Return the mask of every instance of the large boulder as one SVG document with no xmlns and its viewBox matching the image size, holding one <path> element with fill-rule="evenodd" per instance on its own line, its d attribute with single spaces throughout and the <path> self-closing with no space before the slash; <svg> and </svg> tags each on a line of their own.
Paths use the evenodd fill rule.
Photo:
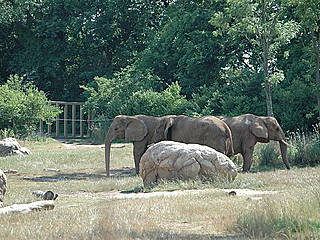
<svg viewBox="0 0 320 240">
<path fill-rule="evenodd" d="M 0 142 L 0 157 L 4 157 L 12 155 L 27 155 L 31 154 L 31 151 L 26 148 L 20 146 L 16 139 L 12 138 L 7 138 L 1 141 Z"/>
<path fill-rule="evenodd" d="M 207 146 L 196 144 L 188 144 L 170 141 L 162 141 L 149 147 L 140 160 L 140 174 L 145 185 L 156 182 L 160 179 L 166 179 L 170 180 L 175 179 L 179 179 L 183 180 L 199 178 L 203 180 L 210 179 L 223 179 L 234 180 L 237 174 L 237 169 L 234 163 L 225 155 Z"/>
<path fill-rule="evenodd" d="M 6 192 L 7 186 L 7 179 L 5 174 L 0 168 L 0 207 L 2 207 L 3 199 Z"/>
</svg>

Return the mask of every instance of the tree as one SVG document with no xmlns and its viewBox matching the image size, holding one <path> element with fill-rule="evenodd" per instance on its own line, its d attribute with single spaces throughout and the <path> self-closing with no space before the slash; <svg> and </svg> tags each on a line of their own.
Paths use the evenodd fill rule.
<svg viewBox="0 0 320 240">
<path fill-rule="evenodd" d="M 158 28 L 165 16 L 165 10 L 171 1 L 166 0 L 160 1 L 148 1 L 138 0 L 134 1 L 116 0 L 93 1 L 77 0 L 24 0 L 0 0 L 0 76 L 4 81 L 11 74 L 26 75 L 28 80 L 32 81 L 52 99 L 59 100 L 84 100 L 81 95 L 82 89 L 78 85 L 85 85 L 89 82 L 94 82 L 93 77 L 98 76 L 112 77 L 114 73 L 135 62 L 139 52 L 143 51 L 152 33 Z"/>
<path fill-rule="evenodd" d="M 311 47 L 310 55 L 314 66 L 316 90 L 317 101 L 319 118 L 320 120 L 320 61 L 320 8 L 319 1 L 315 0 L 292 0 L 293 5 L 295 6 L 297 10 L 296 12 L 303 28 L 304 33 L 306 33 L 309 37 L 311 44 L 310 49 Z"/>
<path fill-rule="evenodd" d="M 39 123 L 39 119 L 47 122 L 55 118 L 55 116 L 61 112 L 57 107 L 49 104 L 45 94 L 43 91 L 39 91 L 31 82 L 27 83 L 24 81 L 25 77 L 20 77 L 16 75 L 11 75 L 5 84 L 0 85 L 0 113 L 1 117 L 0 122 L 0 136 L 2 132 L 11 131 L 16 135 L 27 135 L 34 132 Z"/>
<path fill-rule="evenodd" d="M 271 89 L 274 84 L 276 84 L 284 78 L 283 72 L 277 68 L 277 55 L 278 51 L 282 45 L 287 44 L 295 37 L 299 30 L 299 26 L 294 20 L 289 20 L 285 14 L 286 7 L 284 1 L 276 0 L 260 0 L 256 1 L 242 0 L 229 0 L 223 11 L 215 13 L 210 22 L 218 29 L 212 33 L 218 35 L 227 34 L 232 42 L 233 41 L 244 44 L 243 49 L 240 53 L 241 55 L 237 60 L 242 59 L 241 65 L 249 68 L 253 68 L 258 72 L 263 72 L 263 82 L 265 93 L 267 111 L 267 115 L 272 116 L 273 112 Z"/>
<path fill-rule="evenodd" d="M 229 49 L 225 38 L 220 36 L 216 37 L 212 35 L 213 27 L 209 22 L 210 19 L 215 10 L 221 8 L 219 1 L 199 1 L 181 0 L 173 3 L 168 7 L 167 14 L 167 21 L 164 21 L 146 48 L 140 55 L 136 65 L 141 70 L 146 69 L 151 71 L 162 80 L 162 89 L 157 89 L 162 90 L 172 83 L 178 81 L 182 89 L 182 94 L 186 95 L 189 100 L 193 93 L 203 85 L 210 86 L 220 84 L 220 70 L 225 64 L 226 60 L 229 56 L 225 53 L 225 49 Z"/>
</svg>

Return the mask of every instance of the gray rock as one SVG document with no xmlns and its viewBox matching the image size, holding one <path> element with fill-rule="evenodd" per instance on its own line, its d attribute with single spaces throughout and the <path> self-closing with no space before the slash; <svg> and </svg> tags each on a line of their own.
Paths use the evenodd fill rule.
<svg viewBox="0 0 320 240">
<path fill-rule="evenodd" d="M 36 191 L 32 192 L 32 194 L 45 200 L 56 200 L 56 199 L 58 196 L 58 194 L 53 193 L 53 192 L 49 190 L 47 191 Z"/>
<path fill-rule="evenodd" d="M 145 185 L 156 182 L 160 179 L 169 179 L 167 180 L 179 179 L 183 180 L 199 178 L 203 180 L 208 179 L 221 179 L 234 180 L 237 174 L 237 169 L 234 163 L 225 155 L 209 147 L 197 144 L 187 144 L 178 142 L 166 141 L 162 141 L 149 147 L 140 160 L 140 174 Z"/>
<path fill-rule="evenodd" d="M 31 154 L 31 151 L 26 148 L 20 146 L 16 139 L 12 138 L 7 138 L 1 141 L 0 142 L 0 157 L 4 157 L 14 155 L 27 155 Z"/>
</svg>

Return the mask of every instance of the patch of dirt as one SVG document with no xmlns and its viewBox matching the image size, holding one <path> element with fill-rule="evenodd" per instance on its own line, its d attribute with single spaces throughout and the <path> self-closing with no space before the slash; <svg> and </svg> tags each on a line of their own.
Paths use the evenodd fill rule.
<svg viewBox="0 0 320 240">
<path fill-rule="evenodd" d="M 74 195 L 91 198 L 96 197 L 100 197 L 118 200 L 123 199 L 137 199 L 157 197 L 173 197 L 181 195 L 197 194 L 210 193 L 215 193 L 224 192 L 228 195 L 229 192 L 234 191 L 236 196 L 245 196 L 252 197 L 251 200 L 259 200 L 263 198 L 259 197 L 253 197 L 254 196 L 265 195 L 276 194 L 280 192 L 274 191 L 260 191 L 248 189 L 210 189 L 210 190 L 207 189 L 203 190 L 180 190 L 169 192 L 161 192 L 139 193 L 125 193 L 117 191 L 109 192 L 105 192 L 91 193 L 85 192 L 74 194 Z"/>
</svg>

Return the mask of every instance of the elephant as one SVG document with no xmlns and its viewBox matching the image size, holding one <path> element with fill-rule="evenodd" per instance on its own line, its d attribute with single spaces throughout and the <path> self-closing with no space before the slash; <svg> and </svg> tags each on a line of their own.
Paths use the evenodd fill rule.
<svg viewBox="0 0 320 240">
<path fill-rule="evenodd" d="M 243 157 L 243 171 L 247 173 L 250 169 L 252 164 L 254 147 L 257 142 L 267 143 L 271 140 L 278 141 L 280 145 L 282 159 L 287 169 L 290 169 L 290 165 L 287 158 L 287 146 L 291 146 L 285 140 L 285 135 L 282 129 L 276 119 L 272 117 L 257 116 L 253 114 L 246 114 L 242 115 L 228 118 L 220 116 L 218 118 L 224 121 L 228 125 L 231 130 L 233 139 L 233 146 L 235 154 L 240 153 Z"/>
<path fill-rule="evenodd" d="M 186 143 L 193 143 L 206 145 L 229 156 L 233 155 L 233 146 L 231 132 L 227 124 L 215 117 L 211 116 L 200 118 L 194 118 L 182 115 L 169 115 L 161 117 L 155 117 L 143 115 L 128 116 L 124 115 L 119 115 L 112 122 L 105 138 L 105 159 L 107 176 L 109 176 L 110 162 L 110 150 L 111 142 L 116 139 L 124 139 L 127 141 L 132 141 L 133 143 L 134 158 L 136 173 L 139 174 L 139 163 L 143 154 L 147 149 L 148 145 L 159 142 L 163 140 L 168 140 Z"/>
<path fill-rule="evenodd" d="M 233 156 L 233 147 L 231 131 L 228 126 L 224 122 L 217 118 L 213 116 L 208 116 L 199 118 L 195 118 L 182 115 L 172 115 L 167 117 L 171 119 L 169 127 L 163 124 L 155 130 L 160 132 L 155 135 L 161 138 L 161 133 L 165 134 L 161 140 L 168 140 L 185 143 L 192 144 L 198 144 L 205 145 L 211 147 L 220 152 L 228 156 Z"/>
<path fill-rule="evenodd" d="M 163 124 L 163 131 L 167 131 L 166 128 L 169 128 L 173 122 L 170 117 L 155 117 L 143 115 L 128 116 L 126 115 L 117 115 L 114 119 L 109 128 L 105 140 L 105 156 L 106 172 L 108 177 L 110 174 L 110 149 L 112 141 L 118 139 L 125 139 L 126 141 L 133 142 L 133 150 L 136 173 L 139 174 L 139 165 L 140 159 L 143 154 L 147 149 L 147 146 L 151 144 L 163 140 L 161 139 L 166 137 L 164 132 L 160 134 L 159 131 L 155 131 L 155 128 L 159 128 Z M 158 134 L 160 136 L 154 136 L 154 134 Z"/>
</svg>

